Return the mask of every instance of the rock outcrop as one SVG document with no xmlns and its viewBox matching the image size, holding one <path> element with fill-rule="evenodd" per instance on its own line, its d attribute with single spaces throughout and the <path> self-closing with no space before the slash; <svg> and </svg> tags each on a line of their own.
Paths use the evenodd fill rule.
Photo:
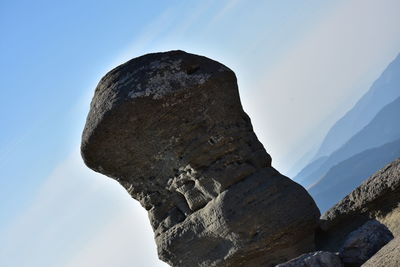
<svg viewBox="0 0 400 267">
<path fill-rule="evenodd" d="M 380 266 L 395 267 L 400 266 L 400 159 L 397 159 L 377 172 L 323 215 L 320 221 L 320 226 L 316 234 L 316 246 L 318 251 L 307 253 L 284 263 L 277 265 L 277 267 L 304 266 L 304 267 L 313 266 L 327 267 L 334 266 L 357 267 L 363 266 L 370 267 Z"/>
<path fill-rule="evenodd" d="M 345 237 L 352 231 L 371 219 L 376 219 L 379 221 L 384 221 L 386 216 L 390 215 L 393 211 L 397 209 L 400 202 L 400 159 L 389 164 L 377 172 L 338 203 L 326 212 L 321 218 L 321 226 L 322 232 L 319 236 L 321 248 L 334 249 L 338 249 L 343 242 Z M 388 225 L 388 227 L 392 232 L 395 226 Z"/>
<path fill-rule="evenodd" d="M 328 251 L 339 251 L 351 237 L 350 233 L 357 229 L 362 229 L 361 226 L 370 220 L 376 220 L 385 225 L 393 235 L 394 239 L 392 240 L 381 249 L 364 264 L 366 266 L 397 266 L 400 261 L 400 256 L 397 246 L 399 244 L 400 232 L 400 159 L 398 159 L 384 167 L 384 168 L 377 172 L 342 200 L 324 214 L 321 219 L 320 230 L 316 235 L 317 245 L 317 249 Z M 371 238 L 375 239 L 376 235 Z"/>
<path fill-rule="evenodd" d="M 102 78 L 95 91 L 82 139 L 81 152 L 87 166 L 116 180 L 148 211 L 150 221 L 154 231 L 160 259 L 174 266 L 270 266 L 287 260 L 314 249 L 314 232 L 318 222 L 319 212 L 313 200 L 302 187 L 281 174 L 271 166 L 271 158 L 255 135 L 249 118 L 241 107 L 235 74 L 222 64 L 204 57 L 186 53 L 180 50 L 163 53 L 155 53 L 136 58 L 114 69 Z"/>
</svg>

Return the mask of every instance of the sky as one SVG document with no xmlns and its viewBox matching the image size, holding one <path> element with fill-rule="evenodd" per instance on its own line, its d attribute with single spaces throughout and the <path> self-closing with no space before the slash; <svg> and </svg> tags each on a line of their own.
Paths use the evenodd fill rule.
<svg viewBox="0 0 400 267">
<path fill-rule="evenodd" d="M 400 50 L 400 0 L 311 0 L 295 1 L 283 0 L 247 1 L 243 0 L 199 1 L 106 1 L 102 0 L 64 1 L 36 0 L 38 1 L 0 1 L 0 68 L 2 79 L 0 86 L 0 203 L 0 266 L 18 267 L 77 266 L 167 266 L 158 260 L 152 232 L 145 210 L 125 192 L 118 183 L 85 167 L 79 155 L 80 138 L 94 89 L 102 76 L 114 67 L 130 59 L 147 53 L 177 49 L 206 56 L 225 64 L 236 73 L 243 107 L 251 118 L 255 132 L 273 159 L 273 166 L 286 175 L 293 176 L 301 161 L 313 154 L 331 125 L 353 106 Z"/>
</svg>

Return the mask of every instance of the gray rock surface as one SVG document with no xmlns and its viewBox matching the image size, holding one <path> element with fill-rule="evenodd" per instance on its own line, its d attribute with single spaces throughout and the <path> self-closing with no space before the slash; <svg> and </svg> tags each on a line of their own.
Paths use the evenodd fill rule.
<svg viewBox="0 0 400 267">
<path fill-rule="evenodd" d="M 395 237 L 395 238 L 382 248 L 373 256 L 365 263 L 361 266 L 376 267 L 374 266 L 396 267 L 400 266 L 400 202 L 398 207 L 389 213 L 377 218 L 388 227 Z"/>
<path fill-rule="evenodd" d="M 373 256 L 366 262 L 361 266 L 365 267 L 375 267 L 379 266 L 390 267 L 396 267 L 400 266 L 400 237 L 397 237 L 391 241 L 385 246 L 381 249 Z"/>
<path fill-rule="evenodd" d="M 348 234 L 358 228 L 367 221 L 371 219 L 383 220 L 397 208 L 400 202 L 400 159 L 397 159 L 374 174 L 362 184 L 353 191 L 329 210 L 321 217 L 320 230 L 316 237 L 318 250 L 338 251 Z M 395 233 L 390 226 L 383 222 L 389 229 L 393 233 Z"/>
<path fill-rule="evenodd" d="M 375 220 L 370 220 L 356 230 L 350 233 L 346 239 L 340 251 L 340 256 L 344 264 L 359 266 L 372 257 L 376 252 L 393 239 L 393 236 L 386 226 L 382 224 Z"/>
<path fill-rule="evenodd" d="M 160 259 L 174 266 L 271 266 L 314 249 L 314 233 L 320 212 L 306 190 L 271 167 L 271 158 L 255 135 L 249 118 L 241 107 L 235 74 L 222 64 L 204 57 L 178 51 L 170 52 L 149 54 L 133 59 L 111 71 L 101 79 L 96 89 L 82 137 L 81 154 L 87 166 L 116 180 L 148 211 L 150 222 L 154 231 Z"/>
<path fill-rule="evenodd" d="M 287 262 L 280 264 L 279 264 L 275 267 L 338 267 L 343 266 L 343 265 L 340 258 L 337 253 L 328 252 L 324 251 L 318 251 L 309 253 L 300 256 Z"/>
</svg>

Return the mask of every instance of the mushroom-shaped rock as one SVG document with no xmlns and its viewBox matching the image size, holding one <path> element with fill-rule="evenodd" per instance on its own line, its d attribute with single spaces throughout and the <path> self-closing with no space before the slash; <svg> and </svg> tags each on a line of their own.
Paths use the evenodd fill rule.
<svg viewBox="0 0 400 267">
<path fill-rule="evenodd" d="M 271 159 L 253 131 L 250 120 L 241 107 L 235 74 L 225 66 L 208 58 L 179 51 L 143 55 L 115 68 L 102 78 L 95 91 L 82 139 L 81 151 L 85 163 L 92 169 L 115 179 L 148 211 L 150 221 L 154 231 L 160 259 L 174 266 L 270 266 L 287 260 L 314 249 L 314 233 L 320 213 L 312 199 L 304 189 L 271 167 Z"/>
</svg>

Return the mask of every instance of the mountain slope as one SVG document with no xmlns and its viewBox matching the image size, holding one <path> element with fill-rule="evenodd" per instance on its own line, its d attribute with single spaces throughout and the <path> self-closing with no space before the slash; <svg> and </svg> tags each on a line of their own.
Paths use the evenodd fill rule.
<svg viewBox="0 0 400 267">
<path fill-rule="evenodd" d="M 343 161 L 331 168 L 325 176 L 308 190 L 313 197 L 322 212 L 323 213 L 341 199 L 362 183 L 364 179 L 366 179 L 376 171 L 395 159 L 400 157 L 400 138 L 395 141 L 385 144 L 379 147 L 366 150 Z"/>
<path fill-rule="evenodd" d="M 311 171 L 315 170 L 315 166 L 322 165 L 323 161 L 332 153 L 343 145 L 355 134 L 368 124 L 384 106 L 400 96 L 400 53 L 388 66 L 378 79 L 373 84 L 366 94 L 357 102 L 353 108 L 334 124 L 327 134 L 312 161 L 301 170 L 293 179 L 300 182 L 304 186 L 309 186 L 307 179 Z"/>
<path fill-rule="evenodd" d="M 330 155 L 317 169 L 302 178 L 302 184 L 306 186 L 313 184 L 324 176 L 331 167 L 344 160 L 367 149 L 377 147 L 400 138 L 400 125 L 399 121 L 400 111 L 400 97 L 394 101 L 387 105 L 376 115 L 372 121 L 341 147 Z"/>
<path fill-rule="evenodd" d="M 310 163 L 298 173 L 294 179 L 296 181 L 303 185 L 303 186 L 308 187 L 311 181 L 307 181 L 303 178 L 307 178 L 308 177 L 320 168 L 323 163 L 328 159 L 328 156 L 324 156 L 317 158 L 317 159 Z"/>
<path fill-rule="evenodd" d="M 386 105 L 395 99 L 400 96 L 400 53 L 388 66 L 378 79 L 373 84 L 366 94 L 357 102 L 355 106 L 340 119 L 333 126 L 329 131 L 321 145 L 314 159 L 331 154 L 332 152 L 336 150 L 371 121 L 378 112 Z"/>
</svg>

